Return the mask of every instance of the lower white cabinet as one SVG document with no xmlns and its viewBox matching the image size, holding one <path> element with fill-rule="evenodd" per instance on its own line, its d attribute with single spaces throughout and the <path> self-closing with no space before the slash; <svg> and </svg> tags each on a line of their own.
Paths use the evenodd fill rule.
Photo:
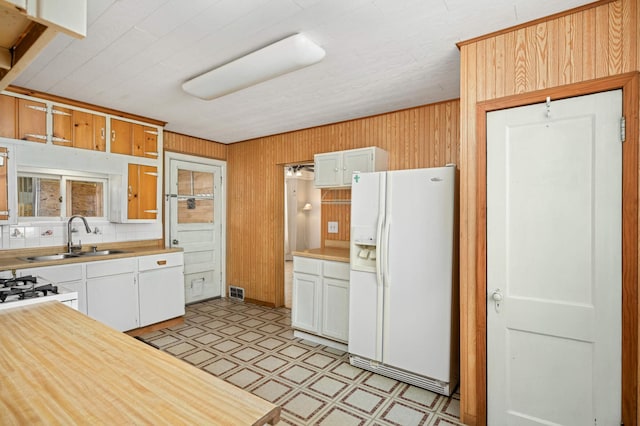
<svg viewBox="0 0 640 426">
<path fill-rule="evenodd" d="M 78 293 L 77 309 L 87 315 L 120 331 L 126 331 L 160 322 L 185 315 L 185 301 L 183 272 L 184 268 L 183 252 L 168 252 L 160 254 L 76 263 L 19 270 L 18 275 L 36 275 L 57 285 Z"/>
<path fill-rule="evenodd" d="M 133 258 L 120 259 L 91 262 L 86 264 L 87 272 L 86 286 L 87 290 L 87 315 L 120 331 L 125 331 L 139 327 L 138 291 L 136 281 L 137 259 Z"/>
<path fill-rule="evenodd" d="M 185 297 L 183 273 L 183 253 L 169 253 L 167 254 L 139 257 L 138 287 L 140 323 L 141 327 L 184 315 L 185 311 Z"/>
<path fill-rule="evenodd" d="M 348 337 L 349 288 L 348 281 L 328 278 L 323 278 L 323 295 L 321 333 L 324 336 L 332 338 L 347 343 Z"/>
<path fill-rule="evenodd" d="M 292 327 L 309 333 L 344 343 L 348 341 L 349 269 L 349 263 L 294 256 L 294 270 L 292 294 Z"/>
<path fill-rule="evenodd" d="M 321 277 L 303 273 L 298 273 L 294 272 L 292 294 L 292 323 L 293 327 L 317 334 L 320 332 L 319 321 L 319 308 L 321 304 Z"/>
</svg>

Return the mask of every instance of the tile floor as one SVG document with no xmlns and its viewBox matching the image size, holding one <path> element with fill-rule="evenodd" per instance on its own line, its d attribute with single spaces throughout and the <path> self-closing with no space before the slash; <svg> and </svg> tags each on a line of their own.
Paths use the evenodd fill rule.
<svg viewBox="0 0 640 426">
<path fill-rule="evenodd" d="M 346 353 L 294 337 L 290 324 L 290 310 L 284 308 L 274 309 L 227 299 L 217 299 L 187 306 L 184 324 L 139 336 L 144 341 L 282 407 L 281 420 L 278 425 L 442 425 L 459 425 L 459 393 L 449 398 L 351 366 Z"/>
</svg>

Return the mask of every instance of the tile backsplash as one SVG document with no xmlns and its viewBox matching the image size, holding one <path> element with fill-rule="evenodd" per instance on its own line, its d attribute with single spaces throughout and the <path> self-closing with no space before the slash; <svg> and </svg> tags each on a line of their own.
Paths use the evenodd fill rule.
<svg viewBox="0 0 640 426">
<path fill-rule="evenodd" d="M 67 245 L 67 221 L 61 221 L 57 222 L 51 221 L 45 222 L 22 222 L 17 225 L 6 225 L 0 226 L 0 250 L 58 246 Z M 72 236 L 74 243 L 81 241 L 82 245 L 86 247 L 103 243 L 158 239 L 162 238 L 162 227 L 160 223 L 121 224 L 104 221 L 92 221 L 88 219 L 92 231 L 89 235 L 79 221 L 72 224 L 72 229 L 76 230 Z"/>
</svg>

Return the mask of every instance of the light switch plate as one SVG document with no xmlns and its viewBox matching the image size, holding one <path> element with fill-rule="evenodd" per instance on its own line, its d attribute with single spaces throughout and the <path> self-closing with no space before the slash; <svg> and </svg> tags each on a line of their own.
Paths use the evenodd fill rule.
<svg viewBox="0 0 640 426">
<path fill-rule="evenodd" d="M 338 222 L 336 221 L 332 221 L 328 222 L 328 233 L 338 233 Z"/>
</svg>

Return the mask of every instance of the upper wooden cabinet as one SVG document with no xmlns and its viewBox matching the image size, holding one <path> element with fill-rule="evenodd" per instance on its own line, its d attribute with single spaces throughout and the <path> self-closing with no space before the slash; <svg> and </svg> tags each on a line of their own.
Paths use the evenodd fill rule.
<svg viewBox="0 0 640 426">
<path fill-rule="evenodd" d="M 106 117 L 101 115 L 93 114 L 89 112 L 64 108 L 54 105 L 52 109 L 53 126 L 52 141 L 53 144 L 91 150 L 102 151 L 106 151 Z"/>
<path fill-rule="evenodd" d="M 9 217 L 9 206 L 8 185 L 9 181 L 8 172 L 8 150 L 4 147 L 0 147 L 0 222 L 8 221 Z"/>
<path fill-rule="evenodd" d="M 122 118 L 112 116 L 109 111 L 99 107 L 95 111 L 80 103 L 64 104 L 48 97 L 44 99 L 37 98 L 21 93 L 14 96 L 7 91 L 0 95 L 0 137 L 37 142 L 104 152 L 110 147 L 108 152 L 157 160 L 159 155 L 161 141 L 162 123 L 151 121 L 147 124 L 143 122 L 136 122 L 137 116 Z"/>
<path fill-rule="evenodd" d="M 111 121 L 111 152 L 116 153 L 157 159 L 158 155 L 157 141 L 158 139 L 158 132 L 157 128 L 141 125 L 143 124 L 134 123 L 112 118 Z"/>
<path fill-rule="evenodd" d="M 53 106 L 51 110 L 53 118 L 53 122 L 52 143 L 58 145 L 69 146 L 73 146 L 72 114 L 73 110 L 57 106 Z"/>
<path fill-rule="evenodd" d="M 77 148 L 87 149 L 99 151 L 106 151 L 106 117 L 81 111 L 73 111 L 73 146 Z"/>
<path fill-rule="evenodd" d="M 125 121 L 111 118 L 110 122 L 111 126 L 111 135 L 110 152 L 115 153 L 128 155 L 132 155 L 132 123 Z"/>
<path fill-rule="evenodd" d="M 0 137 L 3 137 L 15 139 L 16 135 L 17 122 L 16 121 L 17 114 L 16 113 L 16 98 L 5 95 L 0 95 Z"/>
<path fill-rule="evenodd" d="M 142 130 L 143 132 L 143 143 L 141 144 L 137 143 L 137 147 L 133 154 L 136 155 L 154 159 L 158 158 L 158 129 L 146 126 L 143 126 Z"/>
<path fill-rule="evenodd" d="M 158 216 L 158 168 L 153 166 L 139 164 L 129 163 L 123 174 L 114 175 L 110 177 L 110 204 L 109 219 L 114 222 L 124 223 L 129 222 L 152 222 L 156 220 Z"/>
<path fill-rule="evenodd" d="M 17 223 L 17 179 L 14 154 L 15 150 L 6 146 L 0 146 L 0 224 L 13 224 Z"/>
<path fill-rule="evenodd" d="M 43 102 L 39 102 L 28 99 L 18 98 L 18 128 L 17 139 L 43 143 L 47 142 L 47 128 L 46 124 L 47 112 L 47 105 Z"/>
</svg>

